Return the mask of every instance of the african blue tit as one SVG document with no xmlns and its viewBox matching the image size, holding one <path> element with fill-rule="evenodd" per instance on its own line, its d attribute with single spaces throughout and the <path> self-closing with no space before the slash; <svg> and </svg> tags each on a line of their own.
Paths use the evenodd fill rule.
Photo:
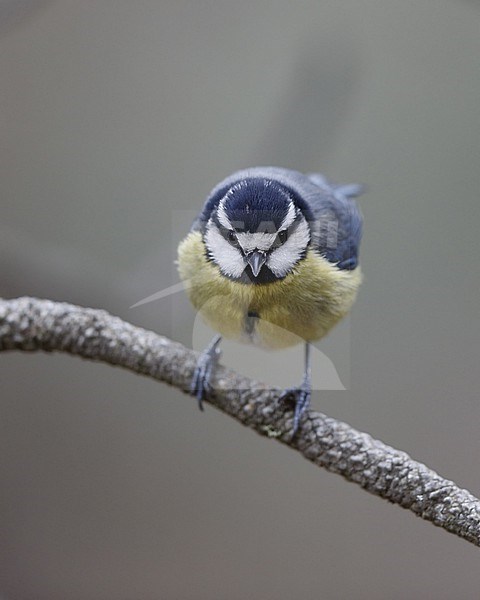
<svg viewBox="0 0 480 600">
<path fill-rule="evenodd" d="M 221 182 L 212 190 L 186 238 L 180 244 L 178 250 L 178 266 L 181 279 L 187 283 L 187 292 L 192 303 L 209 325 L 219 333 L 201 355 L 193 377 L 191 390 L 198 400 L 200 407 L 219 356 L 218 346 L 222 336 L 272 349 L 287 347 L 300 342 L 305 343 L 305 371 L 301 386 L 286 390 L 280 399 L 291 397 L 295 401 L 293 436 L 297 431 L 302 415 L 309 405 L 311 393 L 310 344 L 324 336 L 352 308 L 361 280 L 358 253 L 362 230 L 362 217 L 354 198 L 362 192 L 362 185 L 333 185 L 321 174 L 306 174 L 277 167 L 256 167 L 236 172 Z"/>
</svg>

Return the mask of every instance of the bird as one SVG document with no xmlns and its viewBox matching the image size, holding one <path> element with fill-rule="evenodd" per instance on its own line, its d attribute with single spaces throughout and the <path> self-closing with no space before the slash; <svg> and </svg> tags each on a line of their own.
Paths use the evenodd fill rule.
<svg viewBox="0 0 480 600">
<path fill-rule="evenodd" d="M 294 399 L 292 435 L 296 435 L 305 412 L 309 408 L 311 396 L 311 344 L 325 336 L 350 310 L 355 300 L 362 278 L 359 262 L 359 247 L 362 235 L 363 218 L 355 198 L 364 192 L 363 184 L 334 184 L 320 173 L 306 173 L 279 167 L 255 167 L 240 170 L 227 177 L 213 188 L 185 238 L 179 243 L 177 263 L 179 274 L 194 307 L 217 333 L 199 357 L 191 382 L 191 392 L 196 398 L 201 410 L 220 356 L 219 344 L 223 337 L 269 349 L 280 349 L 303 343 L 305 348 L 305 368 L 301 384 L 283 391 L 279 400 Z"/>
</svg>

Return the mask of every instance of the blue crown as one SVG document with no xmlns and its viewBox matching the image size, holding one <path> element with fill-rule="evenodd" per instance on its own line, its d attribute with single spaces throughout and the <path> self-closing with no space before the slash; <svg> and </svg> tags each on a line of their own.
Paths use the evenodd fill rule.
<svg viewBox="0 0 480 600">
<path fill-rule="evenodd" d="M 286 216 L 293 199 L 287 189 L 276 181 L 262 178 L 253 178 L 243 180 L 229 189 L 225 196 L 224 207 L 229 220 L 235 228 L 249 232 L 256 232 L 264 228 L 278 230 Z"/>
</svg>

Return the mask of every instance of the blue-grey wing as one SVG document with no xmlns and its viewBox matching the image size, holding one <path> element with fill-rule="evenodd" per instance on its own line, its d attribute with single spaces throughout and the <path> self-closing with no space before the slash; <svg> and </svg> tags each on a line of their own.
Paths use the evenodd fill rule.
<svg viewBox="0 0 480 600">
<path fill-rule="evenodd" d="M 312 246 L 316 250 L 330 262 L 335 263 L 339 269 L 350 270 L 357 268 L 359 258 L 359 247 L 362 235 L 362 228 L 363 218 L 354 198 L 364 192 L 364 186 L 356 184 L 343 184 L 339 185 L 331 183 L 322 174 L 309 174 L 305 177 L 317 187 L 318 193 L 309 195 L 309 202 L 314 218 Z"/>
</svg>

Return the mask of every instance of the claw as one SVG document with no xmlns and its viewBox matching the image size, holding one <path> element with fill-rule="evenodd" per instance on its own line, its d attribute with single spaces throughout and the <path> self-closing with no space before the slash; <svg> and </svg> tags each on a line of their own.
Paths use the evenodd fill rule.
<svg viewBox="0 0 480 600">
<path fill-rule="evenodd" d="M 190 390 L 191 394 L 195 396 L 198 402 L 199 409 L 203 412 L 203 401 L 205 398 L 206 394 L 211 388 L 211 376 L 218 362 L 221 353 L 218 347 L 222 337 L 218 335 L 214 337 L 210 343 L 201 354 L 198 360 L 192 379 Z"/>
<path fill-rule="evenodd" d="M 295 437 L 299 427 L 301 417 L 308 408 L 310 404 L 311 390 L 309 383 L 304 381 L 300 387 L 286 389 L 280 397 L 279 401 L 284 402 L 292 398 L 295 404 L 292 437 Z"/>
<path fill-rule="evenodd" d="M 305 346 L 305 370 L 303 380 L 300 386 L 286 389 L 280 397 L 279 401 L 284 402 L 289 399 L 293 399 L 295 403 L 293 429 L 292 434 L 292 438 L 295 437 L 299 427 L 301 417 L 308 408 L 310 404 L 311 394 L 311 379 L 310 356 L 310 344 L 307 342 Z"/>
</svg>

